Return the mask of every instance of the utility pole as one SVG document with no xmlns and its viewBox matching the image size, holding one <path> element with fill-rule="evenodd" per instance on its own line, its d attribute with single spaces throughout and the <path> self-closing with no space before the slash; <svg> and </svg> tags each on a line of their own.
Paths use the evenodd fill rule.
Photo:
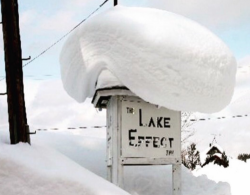
<svg viewBox="0 0 250 195">
<path fill-rule="evenodd" d="M 3 29 L 4 48 L 5 56 L 6 84 L 7 82 L 7 96 L 9 120 L 9 124 L 10 138 L 11 144 L 16 144 L 20 142 L 26 142 L 30 143 L 30 139 L 29 128 L 27 124 L 26 110 L 25 107 L 23 79 L 22 64 L 22 57 L 20 36 L 19 29 L 19 25 L 18 4 L 17 0 L 1 0 L 2 21 Z"/>
<path fill-rule="evenodd" d="M 118 0 L 114 0 L 114 5 L 115 7 L 118 3 Z"/>
</svg>

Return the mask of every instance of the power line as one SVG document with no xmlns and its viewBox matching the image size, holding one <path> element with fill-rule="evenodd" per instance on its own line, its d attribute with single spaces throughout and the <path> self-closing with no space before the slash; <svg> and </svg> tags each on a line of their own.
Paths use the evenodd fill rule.
<svg viewBox="0 0 250 195">
<path fill-rule="evenodd" d="M 221 116 L 209 118 L 204 118 L 194 119 L 190 119 L 186 121 L 207 121 L 216 120 L 231 119 L 241 118 L 245 117 L 249 117 L 250 115 L 250 114 L 243 114 L 241 115 L 224 116 Z"/>
<path fill-rule="evenodd" d="M 61 128 L 57 127 L 45 128 L 39 128 L 35 130 L 38 131 L 43 131 L 58 130 L 73 130 L 82 129 L 80 130 L 85 129 L 90 129 L 88 128 L 95 129 L 99 129 L 108 127 L 105 125 L 96 125 L 94 126 L 87 126 L 75 127 L 71 127 Z"/>
<path fill-rule="evenodd" d="M 101 7 L 105 5 L 109 0 L 105 0 L 102 4 L 100 4 L 98 8 L 97 8 L 92 12 L 84 19 L 75 26 L 69 31 L 56 41 L 47 48 L 44 50 L 39 54 L 31 60 L 22 66 L 23 67 L 24 67 L 28 65 L 34 61 L 45 53 L 57 44 L 72 32 L 77 28 L 84 22 L 88 19 L 101 8 Z M 3 80 L 7 77 L 4 77 L 0 79 L 1 82 Z"/>
<path fill-rule="evenodd" d="M 22 66 L 24 67 L 31 63 L 45 53 L 53 47 L 58 43 L 72 32 L 84 22 L 88 19 L 95 13 L 104 5 L 110 0 L 106 0 L 101 4 L 100 4 L 98 8 L 97 8 L 84 19 L 80 22 L 64 35 L 55 42 L 52 44 L 47 48 L 31 60 Z"/>
<path fill-rule="evenodd" d="M 105 128 L 108 126 L 104 125 L 95 125 L 93 126 L 88 126 L 72 127 L 73 126 L 69 127 L 62 128 L 56 127 L 45 128 L 41 128 L 35 129 L 39 131 L 56 130 L 64 129 L 70 130 L 83 129 L 94 128 L 94 129 Z M 214 118 L 206 118 L 194 119 L 190 119 L 190 118 L 186 120 L 184 120 L 184 122 L 191 121 L 208 121 L 224 119 L 233 119 L 245 117 L 249 117 L 250 115 L 248 114 L 244 114 L 246 115 L 234 115 L 225 117 L 223 116 L 218 117 Z"/>
</svg>

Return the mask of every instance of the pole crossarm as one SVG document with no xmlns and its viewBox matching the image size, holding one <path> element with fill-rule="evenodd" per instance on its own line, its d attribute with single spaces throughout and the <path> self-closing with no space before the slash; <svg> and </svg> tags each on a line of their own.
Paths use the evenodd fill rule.
<svg viewBox="0 0 250 195">
<path fill-rule="evenodd" d="M 24 61 L 32 59 L 31 58 L 31 56 L 27 57 L 29 58 L 25 58 L 21 59 Z"/>
</svg>

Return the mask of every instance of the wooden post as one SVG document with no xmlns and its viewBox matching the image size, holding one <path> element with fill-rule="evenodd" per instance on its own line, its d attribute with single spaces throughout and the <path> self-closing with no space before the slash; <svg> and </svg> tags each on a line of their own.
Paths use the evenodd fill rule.
<svg viewBox="0 0 250 195">
<path fill-rule="evenodd" d="M 172 195 L 181 195 L 182 191 L 181 186 L 181 179 L 182 181 L 181 172 L 181 167 L 182 161 L 181 163 L 181 158 L 180 156 L 180 160 L 176 162 L 178 163 L 172 165 Z M 181 112 L 178 114 L 180 114 L 179 116 L 180 120 L 179 122 L 181 125 Z M 179 130 L 180 135 L 179 135 L 181 138 L 181 127 Z M 179 144 L 179 148 L 181 149 L 181 141 Z"/>
<path fill-rule="evenodd" d="M 172 195 L 181 195 L 181 164 L 174 164 L 176 165 L 172 165 Z"/>
<path fill-rule="evenodd" d="M 24 97 L 23 86 L 22 58 L 21 45 L 19 28 L 18 4 L 17 0 L 1 0 L 2 21 L 3 29 L 4 48 L 5 56 L 6 81 L 7 83 L 7 91 L 8 99 L 7 97 L 8 106 L 9 120 L 9 124 L 10 138 L 11 144 L 16 144 L 19 142 L 26 142 L 30 143 L 29 133 L 29 129 L 27 123 Z"/>
<path fill-rule="evenodd" d="M 109 143 L 107 143 L 108 148 L 108 158 L 107 160 L 111 162 L 109 163 L 108 164 L 108 177 L 109 181 L 122 188 L 124 187 L 123 170 L 123 166 L 121 163 L 121 139 L 120 141 L 121 135 L 121 126 L 120 122 L 121 110 L 120 106 L 121 108 L 120 96 L 112 96 L 109 102 L 108 108 L 107 111 L 107 117 L 108 122 L 107 127 L 107 138 Z"/>
</svg>

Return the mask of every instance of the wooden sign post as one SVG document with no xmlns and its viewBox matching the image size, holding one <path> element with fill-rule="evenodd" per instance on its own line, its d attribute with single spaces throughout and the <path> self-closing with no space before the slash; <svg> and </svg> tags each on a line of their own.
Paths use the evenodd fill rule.
<svg viewBox="0 0 250 195">
<path fill-rule="evenodd" d="M 96 107 L 107 107 L 107 156 L 108 180 L 120 187 L 123 188 L 124 184 L 123 177 L 123 167 L 126 166 L 149 165 L 172 165 L 173 195 L 181 195 L 181 113 L 164 108 L 159 108 L 156 106 L 144 101 L 129 91 L 124 89 L 110 89 L 110 91 L 106 90 L 97 91 L 96 95 L 92 101 Z"/>
</svg>

